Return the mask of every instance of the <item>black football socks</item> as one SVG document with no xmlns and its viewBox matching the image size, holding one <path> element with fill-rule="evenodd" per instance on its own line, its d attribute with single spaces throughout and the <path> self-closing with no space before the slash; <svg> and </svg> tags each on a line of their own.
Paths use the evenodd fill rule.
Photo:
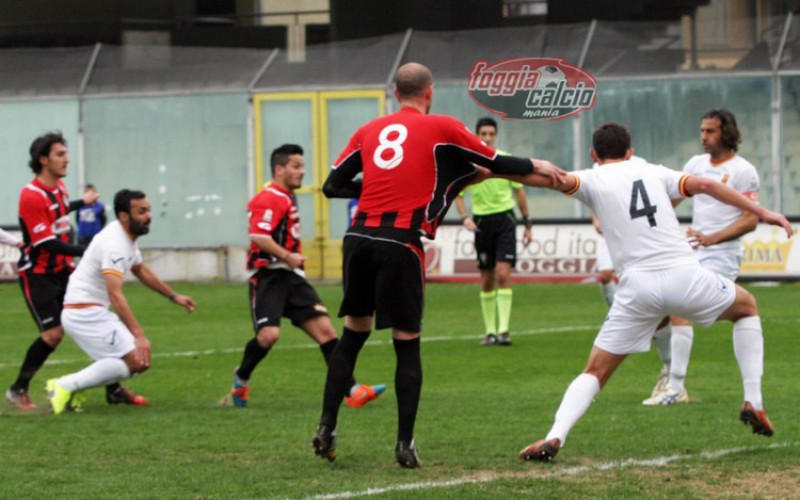
<svg viewBox="0 0 800 500">
<path fill-rule="evenodd" d="M 393 340 L 397 360 L 395 376 L 395 387 L 398 406 L 398 440 L 409 444 L 414 436 L 414 427 L 420 398 L 422 383 L 422 368 L 420 350 L 420 338 L 409 340 Z"/>
<path fill-rule="evenodd" d="M 254 336 L 245 347 L 243 358 L 236 374 L 241 380 L 249 380 L 253 371 L 256 367 L 267 355 L 271 347 L 266 348 L 261 346 L 256 338 Z"/>
</svg>

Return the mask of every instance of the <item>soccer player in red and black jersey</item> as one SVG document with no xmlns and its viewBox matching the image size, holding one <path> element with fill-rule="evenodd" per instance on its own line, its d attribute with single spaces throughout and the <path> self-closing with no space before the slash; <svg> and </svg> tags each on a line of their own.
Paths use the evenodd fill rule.
<svg viewBox="0 0 800 500">
<path fill-rule="evenodd" d="M 52 132 L 36 138 L 31 145 L 29 166 L 37 176 L 21 190 L 18 212 L 23 241 L 18 269 L 20 285 L 30 311 L 40 331 L 40 335 L 30 346 L 23 361 L 18 377 L 5 393 L 8 402 L 22 410 L 36 409 L 36 405 L 31 402 L 28 393 L 29 384 L 36 373 L 60 342 L 64 334 L 60 319 L 64 296 L 69 276 L 74 268 L 72 257 L 83 255 L 85 247 L 69 244 L 70 225 L 67 214 L 85 205 L 94 203 L 100 196 L 96 193 L 86 193 L 81 199 L 70 202 L 62 178 L 66 176 L 69 159 L 65 140 L 60 133 Z M 108 387 L 118 397 L 124 394 L 125 400 L 115 400 L 107 394 L 110 403 L 127 402 L 135 395 L 118 385 Z"/>
<path fill-rule="evenodd" d="M 304 277 L 303 267 L 306 257 L 302 254 L 300 219 L 294 191 L 301 187 L 305 171 L 304 166 L 303 150 L 299 145 L 285 144 L 272 151 L 271 158 L 272 182 L 250 200 L 248 205 L 250 244 L 247 269 L 256 270 L 250 280 L 250 304 L 255 336 L 246 344 L 242 361 L 234 371 L 232 389 L 225 399 L 238 407 L 246 407 L 249 399 L 249 381 L 253 371 L 279 339 L 281 317 L 286 317 L 318 343 L 327 363 L 338 342 L 338 338 L 327 311 L 317 293 Z M 352 407 L 360 407 L 379 396 L 385 390 L 385 385 L 372 386 L 356 384 L 351 375 L 345 388 L 348 395 L 347 404 Z"/>
<path fill-rule="evenodd" d="M 357 130 L 335 163 L 323 189 L 327 197 L 359 198 L 358 211 L 344 239 L 343 253 L 344 295 L 339 315 L 345 317 L 344 330 L 339 345 L 330 360 L 320 423 L 312 442 L 316 454 L 331 461 L 335 460 L 337 418 L 346 385 L 353 372 L 358 354 L 370 334 L 374 315 L 376 329 L 391 328 L 397 361 L 395 379 L 399 415 L 396 460 L 402 467 L 415 468 L 420 463 L 414 441 L 414 429 L 422 382 L 420 335 L 423 310 L 424 258 L 420 236 L 432 237 L 454 198 L 468 184 L 485 178 L 489 172 L 508 175 L 539 174 L 559 183 L 565 174 L 550 162 L 497 155 L 495 150 L 482 143 L 465 125 L 451 117 L 429 114 L 433 93 L 433 78 L 429 69 L 417 63 L 408 63 L 397 69 L 395 94 L 401 106 L 399 112 L 373 120 Z M 359 173 L 363 173 L 363 183 L 352 179 Z"/>
<path fill-rule="evenodd" d="M 95 200 L 81 200 L 70 203 L 65 186 L 61 180 L 65 176 L 69 160 L 65 141 L 61 133 L 49 133 L 35 139 L 30 148 L 30 167 L 36 175 L 32 182 L 23 188 L 20 195 L 18 213 L 24 243 L 18 267 L 19 278 L 25 300 L 41 334 L 29 348 L 17 379 L 6 392 L 5 396 L 10 403 L 23 410 L 35 409 L 36 405 L 31 402 L 28 393 L 29 382 L 63 337 L 63 329 L 60 323 L 60 313 L 69 275 L 73 268 L 72 256 L 81 256 L 85 247 L 70 245 L 68 212 Z"/>
</svg>

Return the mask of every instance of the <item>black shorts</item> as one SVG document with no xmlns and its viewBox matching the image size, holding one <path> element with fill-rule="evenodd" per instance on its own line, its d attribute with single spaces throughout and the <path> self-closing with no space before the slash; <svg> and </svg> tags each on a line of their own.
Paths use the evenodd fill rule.
<svg viewBox="0 0 800 500">
<path fill-rule="evenodd" d="M 505 212 L 473 217 L 479 231 L 475 235 L 475 247 L 478 258 L 478 268 L 484 270 L 494 269 L 498 262 L 509 262 L 512 268 L 516 265 L 516 220 L 512 210 Z"/>
<path fill-rule="evenodd" d="M 29 271 L 25 271 L 19 274 L 19 282 L 29 310 L 40 332 L 61 326 L 60 318 L 69 277 L 71 271 L 63 271 L 52 274 L 35 274 Z"/>
<path fill-rule="evenodd" d="M 256 334 L 262 328 L 268 326 L 280 326 L 281 317 L 288 317 L 296 327 L 300 327 L 302 323 L 315 317 L 328 315 L 327 309 L 314 289 L 305 279 L 294 272 L 284 269 L 270 269 L 260 268 L 250 279 L 249 285 L 251 314 Z"/>
<path fill-rule="evenodd" d="M 422 326 L 424 278 L 424 254 L 418 231 L 386 228 L 351 228 L 344 237 L 343 252 L 343 268 L 344 296 L 339 313 L 340 317 L 347 315 L 356 317 L 375 316 L 376 329 L 392 328 L 411 333 L 420 332 Z"/>
</svg>

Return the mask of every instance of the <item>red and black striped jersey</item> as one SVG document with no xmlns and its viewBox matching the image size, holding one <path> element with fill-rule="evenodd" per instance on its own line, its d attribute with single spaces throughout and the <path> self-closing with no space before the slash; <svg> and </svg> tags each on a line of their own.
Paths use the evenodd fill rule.
<svg viewBox="0 0 800 500">
<path fill-rule="evenodd" d="M 273 183 L 266 187 L 252 198 L 248 204 L 249 224 L 249 236 L 269 236 L 281 246 L 294 253 L 302 253 L 300 219 L 295 196 L 292 192 L 288 191 Z M 248 259 L 248 270 L 268 266 L 279 263 L 277 257 L 262 251 L 251 241 Z"/>
<path fill-rule="evenodd" d="M 441 115 L 426 115 L 411 107 L 404 107 L 397 112 L 371 121 L 357 130 L 333 166 L 334 171 L 348 172 L 347 177 L 351 178 L 359 172 L 363 172 L 363 182 L 357 212 L 352 222 L 353 227 L 387 227 L 418 230 L 433 239 L 437 228 L 453 200 L 477 175 L 473 162 L 495 170 L 496 151 L 482 142 L 463 124 L 452 117 Z M 507 157 L 509 162 L 517 161 L 515 173 L 529 173 L 533 170 L 529 160 Z"/>
<path fill-rule="evenodd" d="M 71 271 L 74 267 L 72 256 L 51 253 L 40 245 L 48 240 L 57 239 L 69 244 L 71 227 L 68 218 L 69 202 L 66 188 L 62 181 L 58 181 L 56 187 L 48 187 L 35 178 L 32 182 L 24 187 L 20 193 L 18 212 L 19 222 L 25 245 L 22 250 L 18 268 L 19 272 L 30 271 L 36 274 L 46 274 L 59 272 L 66 269 Z"/>
</svg>

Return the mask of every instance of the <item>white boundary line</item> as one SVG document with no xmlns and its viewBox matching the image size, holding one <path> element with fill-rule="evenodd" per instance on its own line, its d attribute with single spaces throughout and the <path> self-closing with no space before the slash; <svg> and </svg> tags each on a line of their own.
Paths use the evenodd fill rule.
<svg viewBox="0 0 800 500">
<path fill-rule="evenodd" d="M 574 326 L 544 328 L 514 332 L 514 336 L 527 336 L 557 333 L 574 333 L 595 330 L 599 330 L 599 325 L 578 325 Z M 191 351 L 181 351 L 169 353 L 153 353 L 151 358 L 193 357 L 200 355 L 209 356 L 213 355 L 239 353 L 243 352 L 243 346 L 234 348 Z M 481 339 L 483 335 L 471 335 L 426 337 L 423 332 L 421 342 L 473 341 Z M 46 362 L 46 366 L 51 366 L 78 363 L 88 363 L 88 358 L 54 359 Z M 281 350 L 288 349 L 318 349 L 318 345 L 313 342 L 280 347 Z M 381 346 L 393 344 L 389 336 L 386 340 L 370 340 L 365 344 Z M 0 369 L 11 368 L 18 368 L 20 363 L 0 362 Z"/>
<path fill-rule="evenodd" d="M 625 469 L 639 467 L 663 467 L 672 462 L 697 458 L 710 460 L 734 454 L 769 449 L 785 448 L 798 445 L 795 443 L 776 443 L 765 446 L 755 446 L 706 451 L 692 454 L 685 454 L 665 456 L 648 459 L 628 459 L 599 463 L 591 465 L 566 467 L 562 469 L 556 468 L 535 468 L 528 472 L 514 472 L 506 473 L 484 472 L 477 475 L 463 477 L 450 480 L 409 483 L 377 488 L 369 488 L 365 490 L 316 495 L 306 498 L 310 500 L 337 500 L 379 495 L 399 491 L 410 491 L 449 488 L 472 484 L 485 483 L 509 479 L 542 478 L 573 476 L 581 475 L 597 471 L 603 471 L 613 469 Z"/>
</svg>

